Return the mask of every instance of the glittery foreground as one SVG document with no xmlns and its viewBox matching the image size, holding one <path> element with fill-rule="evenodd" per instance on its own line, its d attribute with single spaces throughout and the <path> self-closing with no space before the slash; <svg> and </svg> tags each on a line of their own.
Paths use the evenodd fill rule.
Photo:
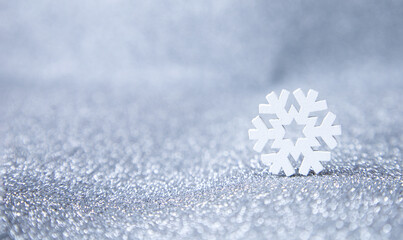
<svg viewBox="0 0 403 240">
<path fill-rule="evenodd" d="M 230 85 L 223 90 L 212 84 L 190 87 L 166 84 L 158 88 L 133 84 L 60 84 L 46 85 L 2 83 L 3 94 L 0 105 L 3 159 L 3 202 L 0 225 L 1 237 L 27 239 L 65 238 L 74 239 L 327 239 L 399 239 L 403 234 L 402 160 L 403 134 L 403 82 L 401 77 L 396 81 L 349 79 L 349 81 L 267 83 L 258 88 Z M 270 175 L 253 150 L 247 134 L 252 117 L 258 113 L 257 105 L 269 91 L 294 87 L 316 88 L 338 117 L 344 131 L 339 145 L 332 153 L 332 161 L 324 163 L 325 170 L 318 175 L 286 177 Z"/>
</svg>

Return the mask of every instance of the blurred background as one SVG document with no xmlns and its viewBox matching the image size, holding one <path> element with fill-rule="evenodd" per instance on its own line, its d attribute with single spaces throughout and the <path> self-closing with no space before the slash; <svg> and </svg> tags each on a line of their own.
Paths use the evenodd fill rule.
<svg viewBox="0 0 403 240">
<path fill-rule="evenodd" d="M 403 139 L 403 1 L 237 1 L 170 1 L 129 1 L 121 0 L 77 1 L 10 1 L 0 0 L 0 152 L 2 163 L 1 171 L 0 238 L 19 239 L 65 238 L 70 239 L 267 239 L 400 239 L 403 233 L 402 161 Z M 270 175 L 253 150 L 246 131 L 253 126 L 249 123 L 258 113 L 258 104 L 264 103 L 266 94 L 286 88 L 291 91 L 299 87 L 305 90 L 312 88 L 319 91 L 319 98 L 328 100 L 329 110 L 335 113 L 343 129 L 339 147 L 332 152 L 332 161 L 324 164 L 326 170 L 318 175 L 287 177 Z"/>
<path fill-rule="evenodd" d="M 28 81 L 61 81 L 65 79 L 80 81 L 151 81 L 160 83 L 163 76 L 165 82 L 173 81 L 188 82 L 194 79 L 206 81 L 243 82 L 262 84 L 272 81 L 284 81 L 287 75 L 310 71 L 320 71 L 340 72 L 369 65 L 395 68 L 401 65 L 403 32 L 402 23 L 403 6 L 401 1 L 344 1 L 340 2 L 328 1 L 205 1 L 201 2 L 175 1 L 77 1 L 57 2 L 40 0 L 32 3 L 1 1 L 0 20 L 1 45 L 0 72 L 3 79 L 16 79 Z"/>
</svg>

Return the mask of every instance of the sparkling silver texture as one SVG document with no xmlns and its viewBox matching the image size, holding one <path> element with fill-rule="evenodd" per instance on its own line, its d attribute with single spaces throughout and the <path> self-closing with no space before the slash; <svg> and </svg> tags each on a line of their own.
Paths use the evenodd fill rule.
<svg viewBox="0 0 403 240">
<path fill-rule="evenodd" d="M 225 1 L 207 0 L 196 3 L 173 0 L 163 1 L 56 1 L 40 0 L 31 2 L 0 1 L 0 239 L 317 239 L 403 239 L 403 182 L 402 177 L 403 125 L 403 1 Z M 343 132 L 329 162 L 322 163 L 326 169 L 319 174 L 289 177 L 271 175 L 252 149 L 253 144 L 248 138 L 248 129 L 253 127 L 250 120 L 258 114 L 258 106 L 269 92 L 295 88 L 315 89 L 337 116 L 336 123 L 342 125 Z"/>
<path fill-rule="evenodd" d="M 343 125 L 344 132 L 330 162 L 324 163 L 325 170 L 318 175 L 288 177 L 269 175 L 266 167 L 260 164 L 247 135 L 251 117 L 257 112 L 256 106 L 269 90 L 236 87 L 227 92 L 212 87 L 160 88 L 130 84 L 106 84 L 96 87 L 84 84 L 32 85 L 27 89 L 25 85 L 3 84 L 2 115 L 6 124 L 4 157 L 5 165 L 2 222 L 3 235 L 12 238 L 43 238 L 152 239 L 190 238 L 205 239 L 237 239 L 241 238 L 264 239 L 352 238 L 397 239 L 402 235 L 402 152 L 403 100 L 401 93 L 403 83 L 400 79 L 386 84 L 382 81 L 336 81 L 324 84 L 313 81 L 303 83 L 315 87 L 327 100 Z M 274 89 L 300 84 L 292 81 L 285 84 L 273 85 Z"/>
</svg>

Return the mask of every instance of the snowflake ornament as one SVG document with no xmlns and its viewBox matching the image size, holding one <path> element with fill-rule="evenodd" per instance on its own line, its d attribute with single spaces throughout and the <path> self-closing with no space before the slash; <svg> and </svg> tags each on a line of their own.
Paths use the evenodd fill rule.
<svg viewBox="0 0 403 240">
<path fill-rule="evenodd" d="M 253 140 L 257 140 L 253 148 L 257 152 L 262 152 L 269 140 L 273 141 L 271 148 L 277 150 L 276 153 L 262 154 L 261 159 L 263 163 L 270 166 L 270 172 L 273 174 L 279 174 L 282 168 L 287 177 L 295 174 L 295 170 L 289 159 L 290 155 L 296 162 L 302 154 L 303 159 L 299 167 L 298 174 L 307 175 L 311 168 L 316 174 L 324 169 L 320 161 L 329 161 L 331 156 L 330 151 L 320 151 L 312 149 L 322 146 L 318 140 L 320 137 L 331 150 L 337 146 L 337 142 L 334 136 L 341 135 L 341 125 L 333 125 L 336 117 L 332 112 L 328 112 L 323 119 L 319 126 L 317 122 L 319 118 L 311 115 L 314 113 L 327 110 L 327 105 L 326 101 L 316 101 L 319 92 L 310 89 L 306 97 L 301 89 L 297 89 L 292 93 L 300 107 L 299 112 L 293 104 L 287 112 L 286 106 L 290 93 L 286 90 L 282 90 L 279 98 L 273 91 L 266 96 L 268 104 L 259 104 L 259 114 L 275 114 L 277 118 L 268 120 L 273 128 L 268 128 L 266 124 L 260 116 L 255 117 L 252 122 L 256 129 L 249 129 L 249 139 Z M 302 131 L 304 136 L 298 138 L 294 144 L 291 139 L 285 138 L 286 134 L 286 127 L 294 123 L 305 126 Z"/>
</svg>

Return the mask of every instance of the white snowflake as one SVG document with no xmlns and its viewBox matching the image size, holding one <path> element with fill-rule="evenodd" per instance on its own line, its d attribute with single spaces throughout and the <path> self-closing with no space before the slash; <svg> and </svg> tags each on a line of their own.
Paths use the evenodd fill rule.
<svg viewBox="0 0 403 240">
<path fill-rule="evenodd" d="M 279 150 L 276 153 L 262 154 L 261 157 L 263 163 L 270 166 L 270 172 L 274 174 L 279 174 L 282 168 L 287 176 L 295 174 L 295 170 L 289 159 L 290 154 L 296 162 L 301 155 L 303 155 L 303 159 L 299 168 L 298 174 L 307 175 L 312 167 L 314 172 L 318 173 L 324 169 L 320 161 L 329 161 L 331 156 L 330 151 L 321 151 L 313 150 L 313 147 L 320 147 L 321 145 L 317 138 L 321 138 L 331 150 L 337 146 L 337 142 L 334 137 L 341 134 L 341 129 L 340 125 L 333 125 L 336 116 L 332 112 L 328 112 L 320 125 L 316 125 L 318 117 L 312 117 L 311 113 L 327 110 L 327 105 L 326 101 L 316 101 L 319 92 L 310 89 L 306 97 L 301 89 L 296 89 L 293 94 L 300 107 L 299 112 L 292 104 L 288 112 L 286 106 L 289 96 L 289 92 L 283 89 L 279 97 L 273 92 L 267 95 L 266 98 L 269 104 L 259 104 L 259 114 L 275 114 L 278 118 L 268 120 L 273 128 L 268 128 L 263 119 L 259 116 L 255 117 L 252 122 L 256 129 L 249 129 L 249 138 L 257 141 L 253 149 L 260 154 L 269 140 L 274 140 L 270 148 Z M 304 125 L 303 132 L 304 137 L 299 137 L 294 144 L 290 139 L 285 138 L 286 131 L 284 127 L 291 124 L 294 120 L 299 125 Z"/>
</svg>

